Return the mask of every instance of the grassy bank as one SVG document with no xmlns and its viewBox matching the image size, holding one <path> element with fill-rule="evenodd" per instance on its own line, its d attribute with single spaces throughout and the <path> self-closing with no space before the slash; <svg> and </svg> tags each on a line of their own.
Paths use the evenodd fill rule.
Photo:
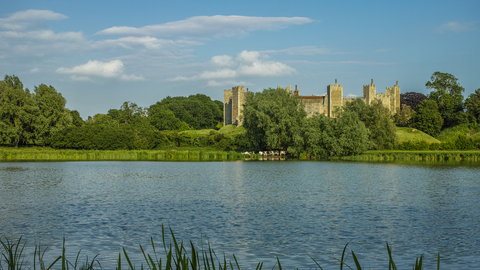
<svg viewBox="0 0 480 270">
<path fill-rule="evenodd" d="M 116 265 L 116 269 L 144 269 L 164 270 L 182 269 L 203 270 L 215 269 L 228 270 L 241 269 L 241 264 L 233 254 L 233 261 L 228 261 L 225 255 L 219 256 L 209 247 L 205 250 L 196 248 L 191 241 L 189 244 L 184 245 L 183 241 L 177 241 L 172 231 L 166 233 L 162 224 L 162 242 L 163 246 L 158 253 L 152 238 L 151 242 L 153 254 L 146 253 L 141 245 L 139 252 L 143 253 L 144 261 L 139 265 L 134 265 L 124 247 L 118 255 Z M 100 258 L 99 254 L 90 259 L 86 256 L 84 260 L 80 256 L 80 250 L 77 254 L 76 258 L 66 258 L 65 239 L 63 243 L 62 253 L 52 261 L 45 261 L 44 256 L 47 250 L 46 248 L 36 244 L 34 249 L 33 262 L 28 260 L 32 258 L 24 254 L 26 243 L 21 237 L 16 240 L 11 240 L 4 237 L 0 237 L 0 269 L 15 269 L 19 270 L 26 269 L 63 269 L 85 270 L 104 269 L 101 264 Z M 338 261 L 339 269 L 352 269 L 363 270 L 362 265 L 358 260 L 353 250 L 347 251 L 348 243 L 344 248 L 340 259 L 336 258 Z M 386 262 L 388 260 L 389 269 L 397 270 L 391 250 L 387 243 L 387 251 L 384 257 Z M 424 269 L 423 264 L 423 254 L 412 264 L 414 270 L 419 270 Z M 312 261 L 312 265 L 317 269 L 322 269 L 321 262 L 308 255 Z M 283 269 L 278 256 L 276 262 L 272 269 Z M 437 266 L 437 270 L 440 269 L 440 255 L 438 255 L 436 262 Z M 263 262 L 259 262 L 255 268 L 259 270 L 263 268 Z"/>
<path fill-rule="evenodd" d="M 221 151 L 209 149 L 195 148 L 191 149 L 157 150 L 63 150 L 37 147 L 25 148 L 20 148 L 0 147 L 0 161 L 19 161 L 38 160 L 61 161 L 91 161 L 114 160 L 124 160 L 128 161 L 145 160 L 157 161 L 180 160 L 187 160 L 191 161 L 202 160 L 239 160 L 251 157 L 234 151 Z"/>
</svg>

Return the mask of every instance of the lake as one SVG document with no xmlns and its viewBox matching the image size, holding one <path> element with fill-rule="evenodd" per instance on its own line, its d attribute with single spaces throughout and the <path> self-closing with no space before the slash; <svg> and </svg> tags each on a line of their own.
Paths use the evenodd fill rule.
<svg viewBox="0 0 480 270">
<path fill-rule="evenodd" d="M 52 258 L 61 254 L 62 238 L 66 239 L 67 254 L 72 261 L 79 249 L 91 259 L 95 254 L 106 269 L 114 269 L 121 248 L 125 247 L 137 266 L 144 260 L 138 245 L 149 246 L 151 236 L 160 249 L 162 224 L 171 227 L 176 237 L 207 248 L 209 243 L 221 259 L 225 253 L 230 261 L 234 253 L 241 265 L 250 269 L 263 260 L 265 269 L 272 269 L 278 255 L 283 267 L 307 269 L 316 267 L 309 255 L 316 259 L 324 269 L 339 269 L 339 264 L 334 258 L 340 259 L 343 248 L 349 242 L 348 249 L 354 250 L 362 265 L 369 269 L 388 269 L 386 242 L 392 247 L 394 259 L 399 269 L 411 269 L 416 257 L 425 254 L 424 263 L 433 270 L 438 252 L 442 256 L 441 269 L 471 269 L 480 267 L 480 162 L 410 162 L 396 163 L 352 162 L 286 161 L 171 162 L 111 162 L 0 162 L 0 235 L 11 237 L 24 236 L 32 247 L 35 241 L 51 247 L 45 258 Z"/>
</svg>

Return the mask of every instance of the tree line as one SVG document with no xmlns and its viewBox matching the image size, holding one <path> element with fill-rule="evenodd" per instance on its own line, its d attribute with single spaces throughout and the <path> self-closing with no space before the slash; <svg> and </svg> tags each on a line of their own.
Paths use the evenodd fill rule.
<svg viewBox="0 0 480 270">
<path fill-rule="evenodd" d="M 124 102 L 119 109 L 111 109 L 105 114 L 96 114 L 84 121 L 76 110 L 69 110 L 66 106 L 66 100 L 54 87 L 43 84 L 34 87 L 34 92 L 24 87 L 20 79 L 14 75 L 5 75 L 4 81 L 0 81 L 0 144 L 12 146 L 24 146 L 28 145 L 49 146 L 56 148 L 87 149 L 153 149 L 167 145 L 177 146 L 182 145 L 202 145 L 207 143 L 197 141 L 186 134 L 181 135 L 181 131 L 197 129 L 218 129 L 223 121 L 223 102 L 215 101 L 203 94 L 192 95 L 188 97 L 167 97 L 147 108 L 143 108 L 132 102 Z M 223 139 L 219 134 L 209 141 L 217 143 Z"/>
<path fill-rule="evenodd" d="M 412 92 L 401 94 L 401 110 L 394 116 L 378 100 L 368 106 L 360 99 L 353 100 L 335 111 L 336 118 L 329 118 L 323 115 L 307 118 L 301 100 L 282 89 L 268 89 L 247 95 L 243 113 L 244 133 L 238 132 L 233 136 L 218 131 L 223 121 L 223 103 L 200 93 L 187 97 L 167 97 L 149 107 L 143 108 L 132 102 L 125 102 L 117 109 L 111 109 L 105 114 L 97 114 L 84 121 L 78 111 L 66 109 L 66 100 L 54 87 L 43 84 L 34 87 L 34 92 L 24 88 L 19 77 L 6 75 L 0 83 L 0 144 L 14 146 L 34 145 L 58 148 L 111 150 L 122 149 L 157 149 L 167 147 L 192 146 L 209 147 L 213 146 L 220 149 L 235 149 L 266 150 L 281 149 L 295 155 L 306 153 L 320 157 L 355 155 L 371 149 L 381 150 L 388 149 L 470 149 L 479 148 L 480 143 L 464 136 L 449 144 L 428 145 L 413 142 L 398 144 L 395 126 L 406 126 L 418 129 L 435 137 L 444 129 L 465 125 L 477 128 L 480 121 L 480 88 L 463 100 L 464 88 L 460 86 L 456 77 L 448 73 L 435 72 L 425 86 L 432 90 L 428 95 Z M 187 130 L 212 129 L 208 132 L 195 134 Z"/>
<path fill-rule="evenodd" d="M 432 91 L 427 96 L 420 93 L 410 92 L 401 95 L 401 110 L 395 117 L 396 126 L 406 126 L 418 129 L 432 136 L 436 137 L 442 130 L 460 125 L 467 125 L 476 126 L 480 121 L 480 88 L 476 90 L 465 99 L 463 95 L 465 90 L 458 82 L 458 78 L 449 73 L 435 72 L 425 86 Z"/>
</svg>

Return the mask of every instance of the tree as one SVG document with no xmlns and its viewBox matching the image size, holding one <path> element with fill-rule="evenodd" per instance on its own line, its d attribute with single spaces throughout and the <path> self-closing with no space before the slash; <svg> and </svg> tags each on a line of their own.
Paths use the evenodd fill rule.
<svg viewBox="0 0 480 270">
<path fill-rule="evenodd" d="M 359 118 L 357 113 L 352 111 L 347 110 L 345 111 L 339 111 L 336 118 L 329 118 L 323 115 L 314 115 L 313 117 L 305 119 L 301 136 L 296 136 L 295 140 L 296 144 L 295 151 L 297 155 L 303 150 L 310 154 L 317 157 L 324 158 L 335 156 L 339 156 L 356 155 L 361 153 L 369 148 L 371 144 L 369 140 L 369 132 L 364 123 Z"/>
<path fill-rule="evenodd" d="M 246 136 L 250 143 L 255 148 L 264 150 L 267 149 L 281 149 L 286 151 L 288 146 L 294 146 L 294 137 L 301 133 L 302 123 L 306 116 L 301 99 L 293 96 L 288 92 L 280 88 L 276 89 L 270 88 L 256 93 L 250 93 L 246 96 L 246 100 L 243 112 L 244 119 L 243 124 L 246 130 Z"/>
<path fill-rule="evenodd" d="M 170 110 L 166 110 L 153 106 L 149 111 L 149 117 L 151 125 L 155 127 L 158 130 L 180 130 L 178 131 L 186 130 L 190 130 L 189 126 L 185 122 L 181 121 L 177 118 L 175 116 Z"/>
<path fill-rule="evenodd" d="M 455 115 L 459 112 L 463 112 L 463 96 L 464 88 L 458 84 L 458 79 L 452 75 L 448 73 L 434 72 L 430 79 L 426 84 L 427 89 L 435 89 L 428 95 L 428 99 L 433 100 L 437 103 L 439 111 L 444 120 L 443 128 L 451 127 L 459 124 L 457 121 L 459 118 Z"/>
<path fill-rule="evenodd" d="M 214 129 L 219 122 L 223 122 L 223 103 L 216 101 L 212 101 L 210 97 L 202 94 L 198 94 L 187 97 L 167 97 L 153 105 L 149 107 L 160 107 L 164 110 L 169 110 L 174 113 L 175 117 L 196 129 Z"/>
<path fill-rule="evenodd" d="M 374 144 L 370 145 L 375 149 L 391 149 L 394 147 L 396 139 L 396 128 L 390 110 L 383 106 L 381 100 L 374 100 L 370 106 L 366 106 L 362 99 L 356 99 L 342 107 L 342 111 L 348 111 L 356 113 L 369 131 L 370 141 Z"/>
<path fill-rule="evenodd" d="M 480 88 L 477 88 L 474 93 L 470 94 L 466 100 L 465 101 L 465 106 L 468 114 L 472 116 L 476 119 L 476 121 L 480 123 Z"/>
<path fill-rule="evenodd" d="M 440 132 L 444 121 L 438 109 L 437 103 L 433 100 L 425 100 L 418 105 L 418 111 L 413 118 L 412 127 L 416 128 L 432 136 L 437 136 Z"/>
<path fill-rule="evenodd" d="M 16 75 L 10 76 L 6 75 L 4 81 L 0 81 L 0 143 L 17 146 L 23 144 L 29 144 L 33 143 L 34 137 L 33 128 L 39 112 L 32 95 L 27 91 L 23 89 L 23 85 Z"/>
<path fill-rule="evenodd" d="M 76 110 L 75 110 L 70 111 L 70 112 L 72 119 L 72 125 L 79 127 L 83 126 L 85 123 L 85 122 L 80 116 L 79 112 Z"/>
<path fill-rule="evenodd" d="M 411 107 L 405 104 L 401 104 L 401 110 L 394 116 L 395 122 L 396 125 L 402 127 L 407 127 L 415 113 L 415 111 L 410 108 Z"/>
<path fill-rule="evenodd" d="M 416 111 L 418 104 L 420 104 L 423 100 L 427 99 L 427 96 L 423 95 L 425 94 L 414 92 L 407 92 L 403 94 L 400 94 L 400 102 L 401 106 L 404 104 L 408 106 L 413 110 Z"/>
<path fill-rule="evenodd" d="M 35 136 L 38 144 L 45 146 L 50 140 L 50 139 L 54 134 L 71 125 L 72 121 L 72 117 L 69 110 L 65 108 L 66 100 L 60 93 L 59 94 L 53 86 L 48 86 L 44 84 L 40 84 L 39 87 L 35 86 L 34 95 L 36 103 L 39 109 L 39 115 L 36 120 L 35 129 Z"/>
</svg>

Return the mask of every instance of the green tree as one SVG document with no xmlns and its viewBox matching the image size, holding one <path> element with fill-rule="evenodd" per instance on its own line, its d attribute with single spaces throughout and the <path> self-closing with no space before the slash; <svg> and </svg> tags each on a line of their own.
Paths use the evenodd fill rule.
<svg viewBox="0 0 480 270">
<path fill-rule="evenodd" d="M 35 86 L 34 95 L 36 103 L 39 109 L 39 115 L 36 120 L 35 133 L 37 144 L 45 146 L 50 140 L 50 139 L 54 134 L 71 125 L 72 121 L 72 117 L 69 110 L 65 108 L 66 100 L 60 93 L 59 94 L 53 86 L 48 86 L 44 84 L 40 84 L 39 87 Z"/>
<path fill-rule="evenodd" d="M 164 110 L 169 110 L 173 112 L 176 118 L 186 123 L 190 126 L 196 129 L 214 129 L 219 122 L 223 122 L 223 103 L 220 104 L 216 101 L 212 101 L 210 97 L 202 94 L 197 94 L 187 97 L 167 97 L 153 105 L 149 107 L 151 111 L 155 107 L 160 107 Z"/>
<path fill-rule="evenodd" d="M 477 88 L 474 93 L 470 94 L 466 100 L 465 101 L 465 106 L 468 114 L 474 117 L 479 124 L 480 122 L 480 88 Z"/>
<path fill-rule="evenodd" d="M 169 110 L 165 110 L 158 106 L 153 106 L 149 111 L 149 117 L 151 125 L 155 127 L 158 130 L 176 130 L 180 131 L 185 130 L 190 130 L 189 125 L 175 117 L 175 115 Z"/>
<path fill-rule="evenodd" d="M 370 130 L 366 126 L 361 120 L 357 113 L 353 112 L 344 111 L 339 113 L 337 118 L 335 120 L 335 129 L 336 133 L 335 136 L 338 140 L 339 147 L 342 149 L 340 156 L 344 156 L 357 155 L 371 148 L 373 144 L 370 139 Z"/>
<path fill-rule="evenodd" d="M 394 117 L 396 126 L 405 127 L 409 125 L 410 121 L 414 115 L 416 113 L 415 112 L 409 105 L 403 104 L 402 103 L 400 112 L 398 112 Z"/>
<path fill-rule="evenodd" d="M 6 75 L 4 81 L 0 81 L 0 143 L 17 146 L 24 144 L 32 144 L 34 139 L 33 128 L 39 112 L 34 100 L 28 90 L 24 90 L 21 81 L 15 75 L 11 76 Z"/>
<path fill-rule="evenodd" d="M 282 88 L 276 89 L 269 88 L 257 93 L 250 93 L 246 96 L 246 100 L 243 112 L 244 119 L 243 124 L 246 130 L 246 136 L 252 146 L 258 149 L 282 149 L 286 151 L 288 147 L 294 145 L 295 138 L 301 131 L 302 123 L 306 116 L 301 99 L 293 96 Z"/>
<path fill-rule="evenodd" d="M 437 103 L 439 111 L 444 120 L 443 128 L 451 127 L 459 124 L 457 120 L 462 118 L 457 117 L 456 114 L 463 111 L 463 96 L 464 88 L 458 84 L 458 79 L 451 74 L 447 73 L 443 73 L 436 71 L 438 72 L 434 72 L 430 79 L 426 84 L 427 89 L 433 89 L 428 96 L 428 99 L 433 100 Z"/>
<path fill-rule="evenodd" d="M 70 111 L 70 112 L 72 119 L 72 125 L 79 127 L 83 126 L 85 123 L 85 122 L 80 116 L 79 112 L 76 110 L 75 110 Z"/>
<path fill-rule="evenodd" d="M 365 105 L 364 101 L 360 99 L 356 99 L 351 102 L 347 102 L 342 108 L 343 111 L 348 111 L 356 113 L 361 121 L 363 121 L 366 127 L 369 131 L 371 144 L 370 146 L 374 149 L 391 149 L 394 147 L 396 140 L 396 128 L 390 111 L 384 106 L 380 100 L 374 100 L 370 106 Z"/>
<path fill-rule="evenodd" d="M 416 128 L 432 136 L 437 136 L 440 132 L 444 121 L 438 109 L 437 103 L 433 100 L 424 100 L 418 105 L 417 112 L 413 118 L 412 127 Z"/>
</svg>

